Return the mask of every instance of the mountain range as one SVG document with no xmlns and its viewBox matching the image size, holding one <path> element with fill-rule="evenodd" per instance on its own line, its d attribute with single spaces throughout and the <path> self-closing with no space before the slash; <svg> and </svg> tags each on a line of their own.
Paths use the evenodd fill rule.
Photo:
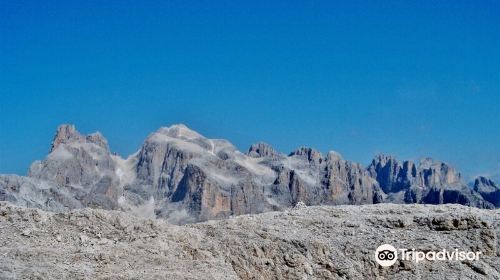
<svg viewBox="0 0 500 280">
<path fill-rule="evenodd" d="M 72 125 L 60 125 L 57 130 L 48 155 L 44 160 L 32 162 L 27 176 L 9 175 L 0 175 L 0 201 L 8 201 L 17 205 L 59 212 L 86 207 L 126 211 L 139 216 L 163 218 L 173 223 L 185 223 L 230 217 L 236 215 L 284 210 L 301 203 L 308 205 L 371 204 L 381 203 L 457 204 L 490 209 L 500 207 L 500 187 L 488 177 L 477 177 L 471 187 L 466 184 L 457 170 L 446 163 L 427 158 L 418 162 L 397 160 L 394 156 L 377 155 L 368 166 L 346 160 L 338 153 L 332 151 L 324 155 L 312 148 L 301 147 L 287 155 L 279 152 L 263 142 L 251 145 L 247 153 L 241 152 L 227 140 L 207 138 L 183 125 L 164 127 L 149 135 L 138 151 L 125 159 L 111 152 L 106 139 L 99 133 L 83 135 Z"/>
</svg>

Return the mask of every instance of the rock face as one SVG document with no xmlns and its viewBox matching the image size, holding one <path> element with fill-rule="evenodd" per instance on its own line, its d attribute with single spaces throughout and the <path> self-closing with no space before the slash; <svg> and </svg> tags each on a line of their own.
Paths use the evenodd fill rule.
<svg viewBox="0 0 500 280">
<path fill-rule="evenodd" d="M 287 158 L 281 159 L 269 160 L 264 163 L 278 172 L 278 175 L 272 187 L 273 192 L 273 196 L 283 203 L 294 205 L 299 202 L 302 201 L 309 205 L 326 204 L 354 204 L 377 203 L 383 201 L 383 195 L 376 181 L 370 177 L 367 171 L 359 165 L 345 160 L 337 153 L 331 152 L 325 157 L 319 152 L 313 149 L 303 147 L 292 153 Z"/>
<path fill-rule="evenodd" d="M 3 279 L 239 279 L 500 279 L 500 210 L 486 210 L 456 205 L 407 205 L 387 204 L 352 206 L 330 206 L 298 207 L 294 210 L 241 216 L 223 220 L 179 226 L 169 224 L 163 220 L 144 219 L 122 212 L 88 208 L 61 213 L 44 212 L 38 209 L 22 208 L 0 201 L 0 274 Z M 375 260 L 375 250 L 379 245 L 388 243 L 397 248 L 413 249 L 424 252 L 446 250 L 481 252 L 480 259 L 472 261 L 416 261 L 398 259 L 392 267 L 381 267 Z"/>
<path fill-rule="evenodd" d="M 254 144 L 252 144 L 248 151 L 248 156 L 257 158 L 262 157 L 276 157 L 280 156 L 280 153 L 276 151 L 269 145 L 265 143 L 261 142 Z"/>
<path fill-rule="evenodd" d="M 67 188 L 60 188 L 47 182 L 31 178 L 14 175 L 2 175 L 0 178 L 0 201 L 9 201 L 17 205 L 27 207 L 34 207 L 46 210 L 59 212 L 71 209 L 80 208 L 84 207 L 83 203 L 81 199 L 85 194 L 82 190 L 69 187 Z"/>
<path fill-rule="evenodd" d="M 460 173 L 446 163 L 426 159 L 417 164 L 410 161 L 401 162 L 390 156 L 378 155 L 368 167 L 343 159 L 339 153 L 331 152 L 325 155 L 310 147 L 300 147 L 288 155 L 279 153 L 269 145 L 261 142 L 251 146 L 245 155 L 226 140 L 207 138 L 183 125 L 164 127 L 149 135 L 138 151 L 126 159 L 111 153 L 106 140 L 100 133 L 82 135 L 71 125 L 63 125 L 58 128 L 47 157 L 32 164 L 27 177 L 0 175 L 0 200 L 10 201 L 19 205 L 57 211 L 86 207 L 121 210 L 164 218 L 172 222 L 179 223 L 225 218 L 235 215 L 259 213 L 274 210 L 285 210 L 303 201 L 306 205 L 370 204 L 383 202 L 443 204 L 456 203 L 483 208 L 498 207 L 499 193 L 493 182 L 479 181 L 477 188 L 471 189 L 462 181 Z"/>
<path fill-rule="evenodd" d="M 411 161 L 400 162 L 391 156 L 381 155 L 374 158 L 368 169 L 371 176 L 379 182 L 381 188 L 385 193 L 389 195 L 389 200 L 408 203 L 417 203 L 440 204 L 455 203 L 483 208 L 491 208 L 495 206 L 486 200 L 476 191 L 470 189 L 461 179 L 461 174 L 452 167 L 445 163 L 433 160 L 429 158 L 422 160 L 418 165 Z"/>
<path fill-rule="evenodd" d="M 61 125 L 58 129 L 51 146 L 51 150 L 47 158 L 42 161 L 36 161 L 31 165 L 28 176 L 32 179 L 40 181 L 52 186 L 52 190 L 61 193 L 67 193 L 68 197 L 75 196 L 79 202 L 75 205 L 90 206 L 108 209 L 113 209 L 117 208 L 117 200 L 120 194 L 118 187 L 120 178 L 117 175 L 118 167 L 117 158 L 111 155 L 106 139 L 99 133 L 95 133 L 88 135 L 82 135 L 71 125 Z M 68 205 L 69 208 L 74 208 L 75 204 Z M 70 199 L 65 196 L 64 200 Z M 49 195 L 47 199 L 52 199 Z"/>
<path fill-rule="evenodd" d="M 379 182 L 380 186 L 384 192 L 389 193 L 396 192 L 407 189 L 413 185 L 417 185 L 420 178 L 419 174 L 418 174 L 416 165 L 410 161 L 406 161 L 402 163 L 398 161 L 392 156 L 378 155 L 372 161 L 368 169 L 372 177 L 376 179 Z"/>
<path fill-rule="evenodd" d="M 162 128 L 148 137 L 145 143 L 137 155 L 136 181 L 128 187 L 128 191 L 140 194 L 143 200 L 152 195 L 156 201 L 169 204 L 169 208 L 185 209 L 198 220 L 202 220 L 227 217 L 233 215 L 248 213 L 256 213 L 271 210 L 271 205 L 265 200 L 263 184 L 274 176 L 273 170 L 259 164 L 259 160 L 247 156 L 236 150 L 235 146 L 224 140 L 208 139 L 182 125 L 177 125 L 169 128 Z M 168 216 L 170 210 L 158 209 L 162 214 Z"/>
<path fill-rule="evenodd" d="M 480 194 L 481 194 L 483 198 L 487 201 L 491 203 L 496 207 L 500 207 L 500 187 L 495 184 L 492 180 L 482 176 L 479 176 L 479 177 L 475 179 L 474 186 L 474 190 Z"/>
<path fill-rule="evenodd" d="M 105 138 L 99 133 L 83 136 L 72 125 L 61 125 L 58 129 L 53 141 L 49 155 L 45 160 L 34 162 L 29 171 L 29 177 L 51 181 L 59 185 L 75 184 L 76 185 L 89 185 L 97 183 L 105 172 L 114 172 L 114 164 Z"/>
</svg>

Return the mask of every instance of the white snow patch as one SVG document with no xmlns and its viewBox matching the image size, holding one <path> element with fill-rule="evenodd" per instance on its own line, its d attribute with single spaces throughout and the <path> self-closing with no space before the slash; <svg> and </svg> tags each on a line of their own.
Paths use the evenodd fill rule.
<svg viewBox="0 0 500 280">
<path fill-rule="evenodd" d="M 180 149 L 190 152 L 195 153 L 202 153 L 206 151 L 207 150 L 197 144 L 180 139 L 172 137 L 169 136 L 161 133 L 153 133 L 149 138 L 149 140 L 156 142 L 164 142 L 169 143 L 175 146 Z"/>
<path fill-rule="evenodd" d="M 191 140 L 200 138 L 204 138 L 204 137 L 195 131 L 194 131 L 190 129 L 186 126 L 182 124 L 178 124 L 168 127 L 161 127 L 157 132 L 174 138 L 182 138 Z"/>
<path fill-rule="evenodd" d="M 245 168 L 254 175 L 255 175 L 254 180 L 257 184 L 266 185 L 271 184 L 275 179 L 276 175 L 274 171 L 269 167 L 260 163 L 265 159 L 259 158 L 252 158 L 245 155 L 238 151 L 235 152 L 235 157 L 234 161 Z"/>
<path fill-rule="evenodd" d="M 136 153 L 128 157 L 126 160 L 117 155 L 111 155 L 111 157 L 115 164 L 115 173 L 119 180 L 119 185 L 122 187 L 133 182 L 136 178 L 136 176 L 134 170 L 136 158 Z"/>
<path fill-rule="evenodd" d="M 68 160 L 73 158 L 73 155 L 66 149 L 64 145 L 59 145 L 55 150 L 50 153 L 48 157 L 49 157 L 50 160 L 61 161 L 63 161 Z"/>
<path fill-rule="evenodd" d="M 208 140 L 211 146 L 211 148 L 210 153 L 215 156 L 214 150 L 215 152 L 215 146 L 214 141 L 209 139 L 210 140 Z"/>
<path fill-rule="evenodd" d="M 222 139 L 210 139 L 210 142 L 213 143 L 214 147 L 214 153 L 217 153 L 221 151 L 225 151 L 231 153 L 235 152 L 236 150 L 236 149 L 229 141 Z"/>
<path fill-rule="evenodd" d="M 237 174 L 233 174 L 228 170 L 223 169 L 213 165 L 209 160 L 209 158 L 205 158 L 196 158 L 192 159 L 190 163 L 195 165 L 202 169 L 207 176 L 222 186 L 237 185 L 241 178 Z"/>
<path fill-rule="evenodd" d="M 261 160 L 262 159 L 256 158 L 252 158 L 245 155 L 238 151 L 234 154 L 236 155 L 235 160 L 236 163 L 244 167 L 248 170 L 256 175 L 263 176 L 274 176 L 274 172 L 267 166 L 260 164 Z"/>
<path fill-rule="evenodd" d="M 318 183 L 314 175 L 309 172 L 304 170 L 300 170 L 296 169 L 295 171 L 302 180 L 306 183 L 310 185 L 315 185 Z"/>
<path fill-rule="evenodd" d="M 287 168 L 295 171 L 295 172 L 299 177 L 301 179 L 306 183 L 310 185 L 314 185 L 318 184 L 318 179 L 319 174 L 315 174 L 311 171 L 313 170 L 308 170 L 308 165 L 303 159 L 294 157 L 288 157 L 282 161 L 283 165 Z"/>
<path fill-rule="evenodd" d="M 74 148 L 81 149 L 82 149 L 88 153 L 94 160 L 98 161 L 104 157 L 106 156 L 107 152 L 105 149 L 93 143 L 71 143 L 70 146 Z"/>
<path fill-rule="evenodd" d="M 210 177 L 222 185 L 228 186 L 230 185 L 234 185 L 238 184 L 239 180 L 239 178 L 235 177 L 230 174 L 220 174 L 222 173 L 218 172 L 219 170 L 212 169 L 207 172 L 207 173 Z"/>
</svg>

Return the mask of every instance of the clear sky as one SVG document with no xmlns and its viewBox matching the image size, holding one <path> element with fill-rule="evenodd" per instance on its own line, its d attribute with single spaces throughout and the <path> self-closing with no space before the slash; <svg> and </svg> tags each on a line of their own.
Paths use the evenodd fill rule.
<svg viewBox="0 0 500 280">
<path fill-rule="evenodd" d="M 382 152 L 395 155 L 402 160 L 430 156 L 453 164 L 468 176 L 484 173 L 500 174 L 500 1 L 494 1 L 123 1 L 34 1 L 2 0 L 0 6 L 0 173 L 25 174 L 31 162 L 46 155 L 56 128 L 60 123 L 74 123 L 81 132 L 88 133 L 99 130 L 107 137 L 112 150 L 124 156 L 136 151 L 147 135 L 161 126 L 183 123 L 211 138 L 226 138 L 245 151 L 251 143 L 262 140 L 287 153 L 301 145 L 313 146 L 323 152 L 334 149 L 348 159 L 367 165 L 375 154 Z"/>
</svg>

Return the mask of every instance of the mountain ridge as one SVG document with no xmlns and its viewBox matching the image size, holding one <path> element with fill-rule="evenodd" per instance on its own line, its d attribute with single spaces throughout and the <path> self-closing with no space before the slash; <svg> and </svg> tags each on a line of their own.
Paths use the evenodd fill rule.
<svg viewBox="0 0 500 280">
<path fill-rule="evenodd" d="M 271 145 L 261 142 L 251 145 L 245 154 L 225 139 L 209 139 L 182 124 L 162 127 L 148 136 L 137 152 L 125 158 L 111 152 L 105 137 L 99 132 L 86 135 L 79 134 L 74 125 L 63 124 L 58 127 L 47 158 L 32 163 L 27 176 L 0 175 L 0 200 L 6 200 L 22 206 L 34 207 L 55 211 L 87 207 L 124 210 L 167 219 L 179 223 L 224 218 L 234 215 L 248 214 L 287 209 L 300 202 L 310 205 L 371 204 L 383 202 L 437 204 L 455 203 L 482 208 L 499 208 L 500 187 L 488 178 L 478 178 L 474 187 L 469 188 L 458 171 L 444 162 L 428 159 L 416 163 L 412 161 L 398 161 L 396 157 L 382 154 L 376 156 L 368 166 L 344 159 L 338 152 L 330 151 L 325 155 L 310 147 L 300 147 L 287 155 L 275 150 Z"/>
</svg>

